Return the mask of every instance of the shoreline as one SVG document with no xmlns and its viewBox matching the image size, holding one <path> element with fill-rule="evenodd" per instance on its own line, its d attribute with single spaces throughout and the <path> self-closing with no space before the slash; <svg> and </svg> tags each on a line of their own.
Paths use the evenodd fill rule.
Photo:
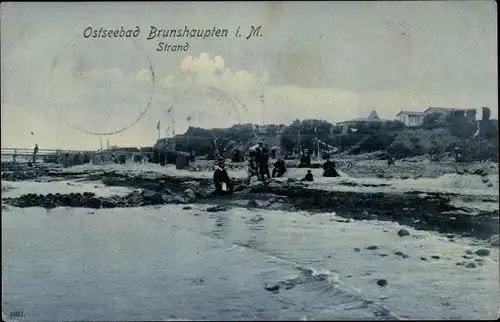
<svg viewBox="0 0 500 322">
<path fill-rule="evenodd" d="M 473 209 L 462 206 L 468 202 L 472 205 L 486 202 L 493 203 L 498 202 L 498 190 L 486 189 L 473 189 L 468 193 L 463 189 L 451 189 L 447 192 L 442 189 L 406 189 L 401 189 L 402 181 L 417 183 L 421 180 L 433 180 L 429 178 L 397 179 L 388 179 L 342 177 L 333 183 L 323 179 L 338 179 L 336 178 L 319 178 L 313 184 L 305 184 L 292 177 L 299 172 L 290 170 L 289 177 L 271 181 L 266 184 L 255 182 L 249 185 L 242 184 L 242 171 L 229 171 L 235 185 L 235 193 L 229 197 L 214 197 L 212 187 L 211 172 L 178 170 L 173 167 L 116 165 L 103 166 L 82 166 L 60 169 L 48 167 L 21 168 L 16 172 L 9 172 L 2 170 L 2 181 L 31 181 L 48 182 L 66 180 L 83 183 L 100 182 L 107 187 L 122 187 L 136 190 L 124 195 L 114 195 L 106 197 L 100 197 L 91 192 L 83 193 L 25 194 L 15 198 L 3 197 L 1 203 L 22 208 L 27 207 L 43 207 L 48 209 L 60 206 L 96 208 L 137 207 L 164 204 L 205 204 L 209 206 L 280 209 L 286 211 L 307 211 L 311 213 L 331 212 L 348 220 L 376 220 L 397 222 L 417 229 L 488 239 L 499 233 L 498 209 Z M 476 175 L 479 185 L 486 176 Z M 17 177 L 11 173 L 18 173 Z"/>
</svg>

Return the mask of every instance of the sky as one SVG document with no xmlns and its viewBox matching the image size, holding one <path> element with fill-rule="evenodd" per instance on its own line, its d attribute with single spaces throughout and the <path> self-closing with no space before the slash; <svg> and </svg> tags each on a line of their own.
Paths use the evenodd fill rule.
<svg viewBox="0 0 500 322">
<path fill-rule="evenodd" d="M 493 119 L 498 117 L 497 8 L 495 1 L 361 2 L 307 2 L 139 2 L 41 3 L 1 2 L 1 147 L 31 148 L 36 142 L 41 149 L 99 149 L 101 139 L 117 146 L 152 146 L 158 137 L 157 122 L 162 137 L 185 131 L 189 125 L 207 128 L 228 127 L 236 123 L 290 123 L 295 119 L 319 118 L 333 123 L 366 116 L 375 109 L 381 118 L 393 119 L 400 110 L 423 111 L 429 106 L 464 108 L 490 107 Z M 158 29 L 227 29 L 228 37 L 147 39 L 152 26 Z M 93 30 L 140 29 L 138 37 L 108 38 L 85 38 L 85 29 Z M 160 42 L 185 46 L 186 51 L 157 51 Z M 252 27 L 261 26 L 259 34 L 246 39 Z M 105 136 L 84 133 L 120 133 Z M 236 36 L 238 26 L 242 37 Z"/>
</svg>

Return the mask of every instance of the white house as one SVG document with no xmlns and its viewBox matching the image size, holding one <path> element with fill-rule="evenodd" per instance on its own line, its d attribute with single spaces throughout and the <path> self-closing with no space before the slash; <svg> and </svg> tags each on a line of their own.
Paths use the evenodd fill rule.
<svg viewBox="0 0 500 322">
<path fill-rule="evenodd" d="M 422 125 L 425 117 L 426 113 L 422 112 L 410 111 L 401 111 L 396 115 L 397 119 L 401 122 L 406 126 L 410 127 Z"/>
</svg>

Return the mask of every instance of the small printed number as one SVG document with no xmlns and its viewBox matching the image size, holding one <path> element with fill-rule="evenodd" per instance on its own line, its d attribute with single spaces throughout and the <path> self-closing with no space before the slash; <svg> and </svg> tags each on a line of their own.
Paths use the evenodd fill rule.
<svg viewBox="0 0 500 322">
<path fill-rule="evenodd" d="M 15 312 L 10 312 L 10 316 L 13 317 L 24 317 L 25 315 L 23 311 L 13 311 Z"/>
</svg>

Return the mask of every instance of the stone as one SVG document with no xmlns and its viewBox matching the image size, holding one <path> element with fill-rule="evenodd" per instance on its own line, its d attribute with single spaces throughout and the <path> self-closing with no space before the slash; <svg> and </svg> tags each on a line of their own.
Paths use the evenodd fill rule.
<svg viewBox="0 0 500 322">
<path fill-rule="evenodd" d="M 474 253 L 478 256 L 488 256 L 490 255 L 490 251 L 487 249 L 479 249 Z"/>
<path fill-rule="evenodd" d="M 440 256 L 436 255 L 432 255 L 431 257 L 432 259 L 436 259 L 436 260 L 440 259 Z"/>
<path fill-rule="evenodd" d="M 163 200 L 161 194 L 157 192 L 149 190 L 143 190 L 142 193 L 142 197 L 146 203 L 154 205 L 159 204 L 163 204 Z"/>
<path fill-rule="evenodd" d="M 116 208 L 116 203 L 110 200 L 102 200 L 102 204 L 101 202 L 102 208 Z"/>
<path fill-rule="evenodd" d="M 361 251 L 360 248 L 354 248 L 355 253 L 356 252 L 360 252 Z"/>
<path fill-rule="evenodd" d="M 173 197 L 172 195 L 168 194 L 162 194 L 162 199 L 164 204 L 169 204 L 173 203 L 174 198 Z"/>
<path fill-rule="evenodd" d="M 193 208 L 189 206 L 186 206 L 181 209 L 186 210 L 190 210 Z"/>
<path fill-rule="evenodd" d="M 184 197 L 187 203 L 191 203 L 195 201 L 196 200 L 196 196 L 194 191 L 193 190 L 193 189 L 188 188 L 182 193 L 182 197 Z"/>
<path fill-rule="evenodd" d="M 268 291 L 273 292 L 278 292 L 280 287 L 279 284 L 271 283 L 269 283 L 265 285 L 265 289 Z"/>
<path fill-rule="evenodd" d="M 281 185 L 275 181 L 271 181 L 268 185 L 270 188 L 275 189 L 280 189 L 281 187 Z"/>
<path fill-rule="evenodd" d="M 491 246 L 500 246 L 499 234 L 498 234 L 491 236 L 489 240 Z"/>
<path fill-rule="evenodd" d="M 467 268 L 476 268 L 477 267 L 475 263 L 472 262 L 467 264 L 464 266 Z"/>
<path fill-rule="evenodd" d="M 205 210 L 208 212 L 214 212 L 227 211 L 228 209 L 228 208 L 222 205 L 218 205 L 216 206 L 209 207 Z"/>
<path fill-rule="evenodd" d="M 370 250 L 374 250 L 378 249 L 378 246 L 374 245 L 370 245 L 372 246 L 368 246 L 366 249 Z"/>
<path fill-rule="evenodd" d="M 247 204 L 247 207 L 258 207 L 259 205 L 255 199 L 250 199 Z"/>
<path fill-rule="evenodd" d="M 93 197 L 88 199 L 86 204 L 83 206 L 86 206 L 90 208 L 97 209 L 101 208 L 101 200 L 95 197 Z"/>
<path fill-rule="evenodd" d="M 401 237 L 410 235 L 411 234 L 407 231 L 409 230 L 404 229 L 400 229 L 397 233 L 399 237 L 400 236 Z"/>
<path fill-rule="evenodd" d="M 379 279 L 378 281 L 377 279 L 377 284 L 382 287 L 384 287 L 388 285 L 388 283 L 386 279 Z"/>
</svg>

